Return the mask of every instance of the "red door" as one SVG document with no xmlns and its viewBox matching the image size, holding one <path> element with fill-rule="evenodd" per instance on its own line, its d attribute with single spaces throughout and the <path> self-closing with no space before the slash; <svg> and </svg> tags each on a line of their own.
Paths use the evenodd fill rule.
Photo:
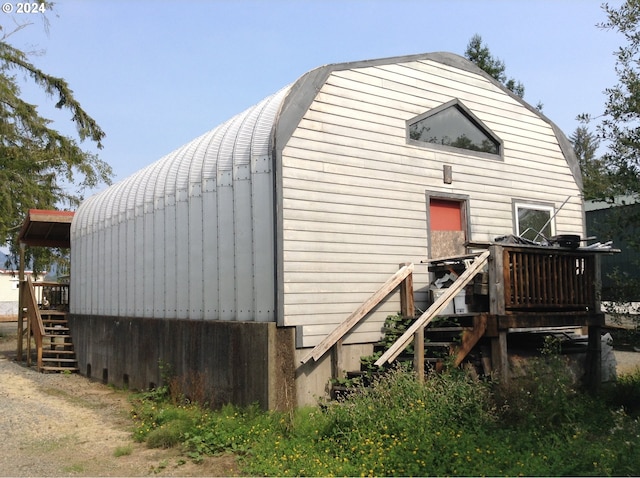
<svg viewBox="0 0 640 478">
<path fill-rule="evenodd" d="M 461 255 L 465 253 L 465 248 L 466 236 L 464 224 L 463 201 L 434 198 L 430 198 L 429 203 L 429 249 L 431 258 L 435 258 Z"/>
</svg>

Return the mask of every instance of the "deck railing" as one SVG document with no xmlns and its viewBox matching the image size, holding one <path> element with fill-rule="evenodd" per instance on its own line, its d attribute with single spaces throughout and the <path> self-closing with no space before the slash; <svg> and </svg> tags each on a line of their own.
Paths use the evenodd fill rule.
<svg viewBox="0 0 640 478">
<path fill-rule="evenodd" d="M 595 312 L 598 308 L 598 279 L 596 255 L 587 251 L 557 250 L 550 248 L 499 246 L 492 246 L 492 255 L 494 259 L 496 276 L 493 282 L 502 285 L 494 288 L 492 300 L 495 308 L 493 312 L 498 314 L 524 312 Z"/>
</svg>

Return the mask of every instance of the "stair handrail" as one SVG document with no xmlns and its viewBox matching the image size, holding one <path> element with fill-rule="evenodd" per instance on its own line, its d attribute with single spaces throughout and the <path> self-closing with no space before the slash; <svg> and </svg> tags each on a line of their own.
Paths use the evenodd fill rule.
<svg viewBox="0 0 640 478">
<path fill-rule="evenodd" d="M 312 359 L 316 361 L 320 358 L 358 324 L 361 319 L 388 296 L 392 292 L 409 276 L 413 273 L 414 267 L 414 263 L 408 263 L 403 266 L 349 316 L 305 356 L 301 361 L 304 365 Z"/>
<path fill-rule="evenodd" d="M 31 330 L 35 338 L 37 354 L 37 366 L 40 370 L 42 366 L 42 351 L 43 337 L 45 334 L 44 326 L 36 298 L 35 289 L 33 282 L 30 276 L 27 276 L 27 280 L 24 282 L 23 289 L 23 304 L 26 310 L 28 321 Z M 28 358 L 30 357 L 30 344 L 28 349 Z M 31 340 L 28 340 L 29 345 Z"/>
<path fill-rule="evenodd" d="M 415 321 L 382 355 L 375 363 L 376 366 L 383 366 L 384 364 L 393 362 L 402 351 L 408 346 L 417 330 L 429 324 L 453 299 L 475 276 L 484 266 L 488 261 L 491 252 L 488 249 L 476 257 L 474 261 L 428 309 L 419 317 Z"/>
</svg>

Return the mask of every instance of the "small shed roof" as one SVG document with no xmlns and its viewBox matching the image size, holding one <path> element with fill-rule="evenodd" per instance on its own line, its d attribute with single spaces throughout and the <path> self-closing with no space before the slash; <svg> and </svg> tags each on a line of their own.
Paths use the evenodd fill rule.
<svg viewBox="0 0 640 478">
<path fill-rule="evenodd" d="M 28 246 L 53 247 L 70 248 L 70 229 L 72 220 L 74 215 L 74 211 L 43 210 L 34 209 L 30 209 L 23 223 L 19 236 L 19 242 Z"/>
</svg>

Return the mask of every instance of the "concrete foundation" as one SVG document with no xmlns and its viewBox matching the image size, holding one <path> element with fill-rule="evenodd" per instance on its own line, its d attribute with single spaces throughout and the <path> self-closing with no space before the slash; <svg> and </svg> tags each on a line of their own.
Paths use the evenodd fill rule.
<svg viewBox="0 0 640 478">
<path fill-rule="evenodd" d="M 243 405 L 258 403 L 265 409 L 286 409 L 296 406 L 293 328 L 277 328 L 274 322 L 197 321 L 193 320 L 128 318 L 78 315 L 70 314 L 69 323 L 81 374 L 118 387 L 140 390 L 150 389 L 164 384 L 171 379 L 186 396 L 196 399 L 205 399 L 213 408 L 228 403 Z"/>
</svg>

